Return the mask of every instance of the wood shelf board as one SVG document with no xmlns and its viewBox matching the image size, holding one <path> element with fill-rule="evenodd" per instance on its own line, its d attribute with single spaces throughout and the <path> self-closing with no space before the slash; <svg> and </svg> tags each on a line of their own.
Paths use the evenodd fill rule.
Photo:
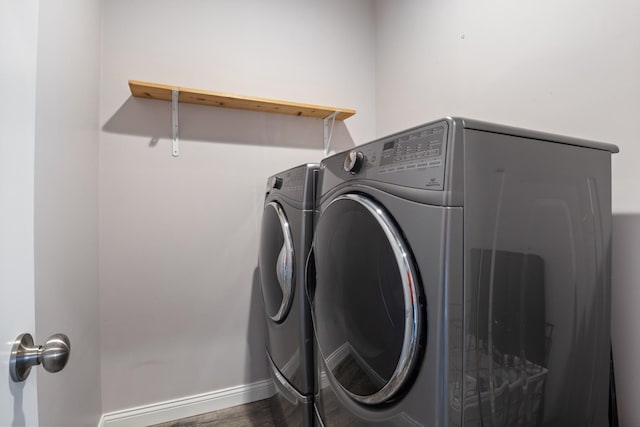
<svg viewBox="0 0 640 427">
<path fill-rule="evenodd" d="M 129 84 L 131 92 L 134 97 L 172 101 L 172 90 L 177 89 L 179 93 L 179 102 L 229 108 L 291 115 L 324 119 L 336 111 L 336 119 L 341 121 L 354 115 L 356 111 L 351 109 L 323 106 L 270 99 L 242 96 L 168 85 L 130 80 Z"/>
</svg>

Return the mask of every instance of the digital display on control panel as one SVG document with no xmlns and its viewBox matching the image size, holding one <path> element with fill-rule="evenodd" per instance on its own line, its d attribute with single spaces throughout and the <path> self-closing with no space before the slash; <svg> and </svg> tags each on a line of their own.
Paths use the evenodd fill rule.
<svg viewBox="0 0 640 427">
<path fill-rule="evenodd" d="M 392 141 L 385 143 L 383 147 L 383 151 L 392 150 L 394 148 L 395 142 L 396 141 Z"/>
<path fill-rule="evenodd" d="M 440 126 L 434 128 L 417 131 L 413 133 L 403 135 L 395 139 L 384 144 L 380 165 L 383 166 L 407 162 L 421 166 L 437 166 L 442 163 L 435 164 L 435 158 L 441 156 L 443 149 L 444 128 Z M 436 161 L 441 163 L 441 160 Z"/>
</svg>

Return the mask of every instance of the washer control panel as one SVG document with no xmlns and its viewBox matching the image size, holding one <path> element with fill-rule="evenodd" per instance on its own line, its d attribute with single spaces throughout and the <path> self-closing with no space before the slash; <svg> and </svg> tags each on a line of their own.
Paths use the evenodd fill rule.
<svg viewBox="0 0 640 427">
<path fill-rule="evenodd" d="M 306 172 L 306 168 L 301 167 L 286 171 L 283 175 L 284 182 L 282 187 L 282 191 L 295 191 L 300 190 L 304 187 L 304 183 Z"/>
<path fill-rule="evenodd" d="M 446 121 L 416 128 L 380 139 L 363 145 L 345 153 L 344 167 L 350 174 L 405 186 L 435 190 L 443 190 L 444 186 L 446 151 L 448 127 Z M 354 159 L 362 159 L 362 163 L 355 170 L 346 168 L 354 164 Z"/>
<path fill-rule="evenodd" d="M 318 165 L 306 164 L 279 173 L 268 178 L 266 187 L 265 198 L 270 194 L 275 193 L 285 196 L 291 200 L 302 201 L 306 201 L 304 193 L 307 185 L 310 185 L 313 177 L 311 175 L 312 171 L 318 168 Z M 313 189 L 308 190 L 313 192 Z"/>
</svg>

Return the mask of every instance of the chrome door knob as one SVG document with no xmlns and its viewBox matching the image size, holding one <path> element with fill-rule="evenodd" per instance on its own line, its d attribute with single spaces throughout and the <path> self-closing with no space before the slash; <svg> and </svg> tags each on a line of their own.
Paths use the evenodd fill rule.
<svg viewBox="0 0 640 427">
<path fill-rule="evenodd" d="M 29 375 L 32 366 L 41 365 L 49 372 L 55 373 L 63 369 L 67 364 L 70 354 L 70 343 L 68 337 L 63 334 L 54 334 L 41 346 L 34 346 L 33 338 L 30 334 L 26 333 L 18 336 L 12 347 L 10 359 L 10 376 L 14 382 L 20 382 L 25 380 Z"/>
<path fill-rule="evenodd" d="M 53 373 L 58 372 L 63 369 L 68 361 L 70 353 L 70 343 L 68 337 L 63 334 L 54 334 L 43 344 L 40 356 L 41 364 L 46 371 Z"/>
</svg>

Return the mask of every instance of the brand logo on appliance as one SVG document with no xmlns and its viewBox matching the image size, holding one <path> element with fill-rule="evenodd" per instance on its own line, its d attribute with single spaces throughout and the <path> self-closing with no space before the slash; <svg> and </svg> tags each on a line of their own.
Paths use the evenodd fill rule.
<svg viewBox="0 0 640 427">
<path fill-rule="evenodd" d="M 437 180 L 436 178 L 430 178 L 428 182 L 427 180 L 426 186 L 428 187 L 439 186 L 440 184 Z"/>
</svg>

